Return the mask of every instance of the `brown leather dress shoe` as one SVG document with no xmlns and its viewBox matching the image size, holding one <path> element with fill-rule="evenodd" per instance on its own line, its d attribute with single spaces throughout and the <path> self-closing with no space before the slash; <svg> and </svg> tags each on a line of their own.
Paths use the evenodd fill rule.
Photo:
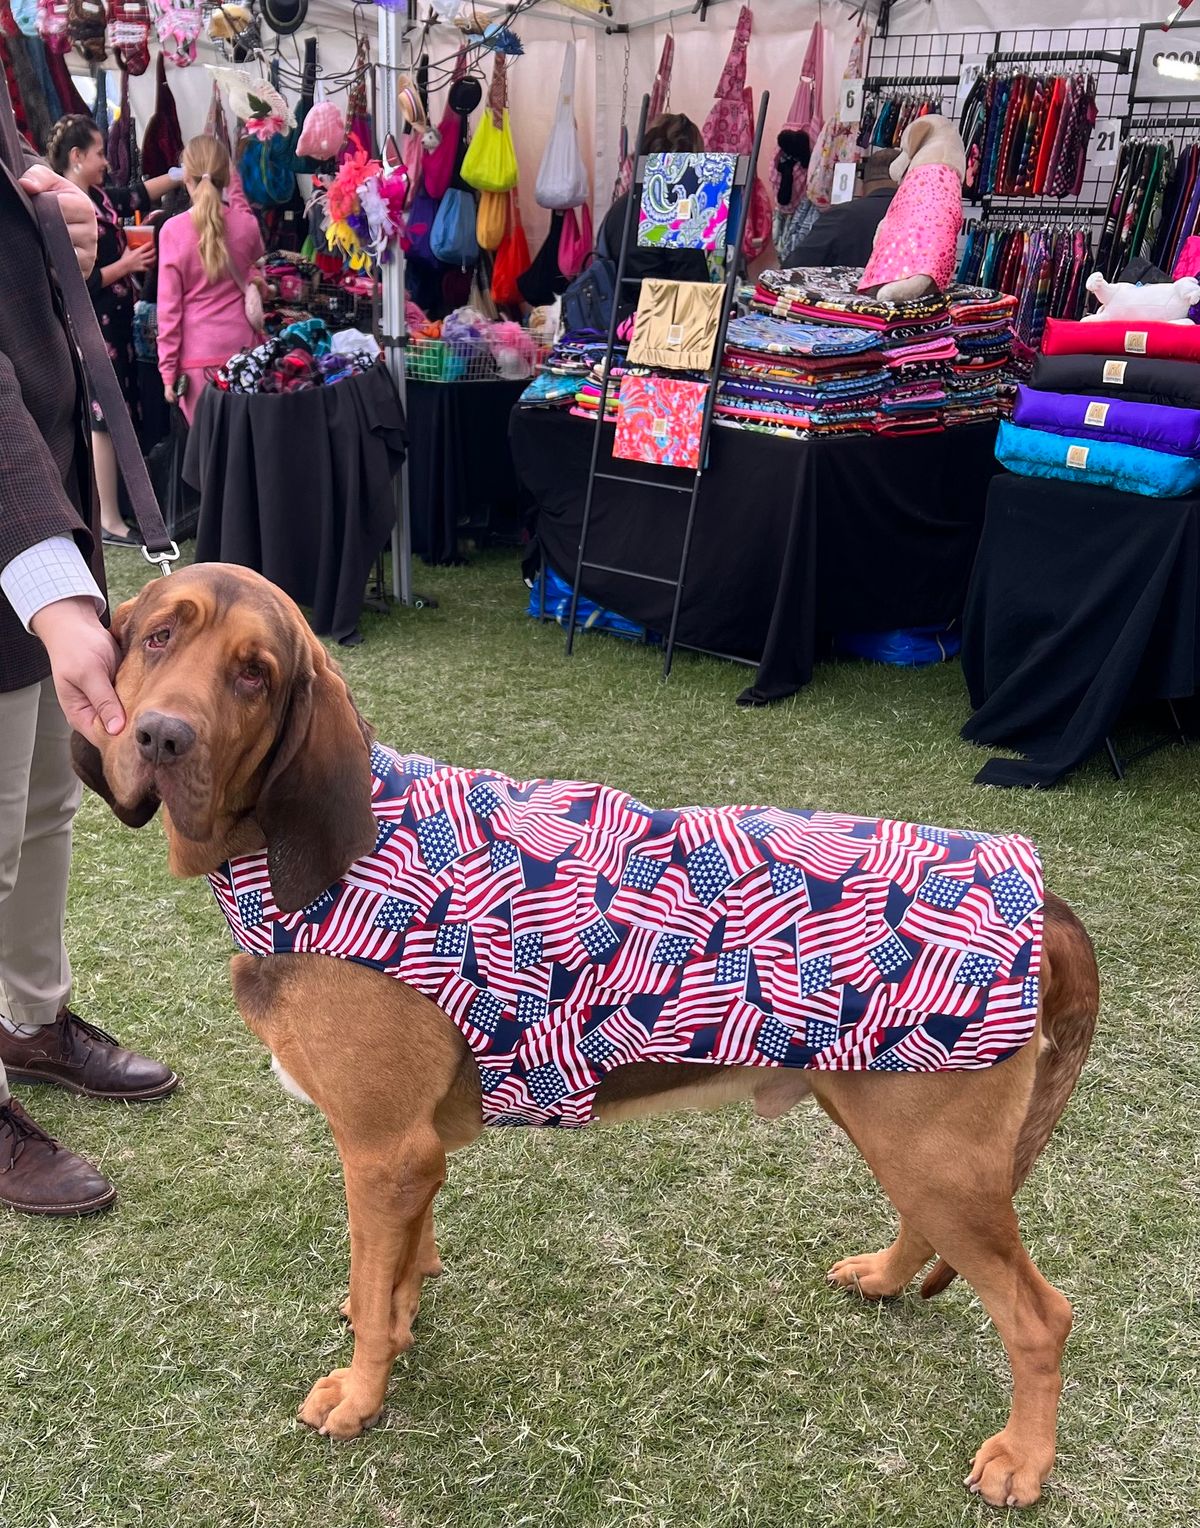
<svg viewBox="0 0 1200 1528">
<path fill-rule="evenodd" d="M 87 1215 L 107 1208 L 115 1201 L 116 1189 L 90 1162 L 66 1150 L 36 1125 L 21 1106 L 13 1100 L 0 1106 L 0 1205 L 26 1213 L 52 1216 Z"/>
<path fill-rule="evenodd" d="M 0 1057 L 11 1081 L 51 1083 L 83 1096 L 133 1102 L 157 1099 L 170 1093 L 178 1086 L 179 1077 L 163 1064 L 122 1048 L 111 1036 L 64 1008 L 53 1024 L 47 1025 L 28 1038 L 0 1029 Z"/>
</svg>

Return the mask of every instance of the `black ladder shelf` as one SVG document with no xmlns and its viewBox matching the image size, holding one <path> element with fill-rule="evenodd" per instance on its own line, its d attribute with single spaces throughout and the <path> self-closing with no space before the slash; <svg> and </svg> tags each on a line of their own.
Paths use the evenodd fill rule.
<svg viewBox="0 0 1200 1528">
<path fill-rule="evenodd" d="M 601 392 L 595 425 L 566 636 L 566 653 L 572 654 L 577 626 L 577 610 L 585 568 L 665 585 L 675 591 L 664 654 L 663 679 L 670 675 L 676 643 L 676 634 L 700 491 L 707 458 L 727 328 L 734 304 L 740 256 L 770 94 L 764 92 L 760 98 L 751 153 L 737 157 L 733 185 L 740 190 L 731 232 L 727 225 L 725 250 L 725 299 L 708 378 L 699 445 L 699 463 L 690 486 L 647 475 L 636 476 L 598 468 L 622 292 L 630 285 L 640 285 L 640 278 L 626 277 L 627 260 L 645 173 L 646 156 L 638 156 L 627 206 L 616 273 L 616 283 L 603 366 Z M 673 579 L 632 568 L 616 567 L 587 560 L 586 547 L 598 481 L 654 488 L 672 495 L 688 495 L 677 576 Z M 640 111 L 636 143 L 641 144 L 645 134 L 649 97 L 644 95 Z M 685 469 L 669 468 L 661 470 L 679 472 Z"/>
</svg>

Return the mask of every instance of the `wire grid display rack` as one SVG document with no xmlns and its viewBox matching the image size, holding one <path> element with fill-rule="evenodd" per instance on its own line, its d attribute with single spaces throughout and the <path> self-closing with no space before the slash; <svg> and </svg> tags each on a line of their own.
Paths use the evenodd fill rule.
<svg viewBox="0 0 1200 1528">
<path fill-rule="evenodd" d="M 530 380 L 550 354 L 550 347 L 530 345 L 518 351 L 498 344 L 493 347 L 485 340 L 452 340 L 410 335 L 406 347 L 406 373 L 409 380 L 440 383 L 515 381 Z"/>
<path fill-rule="evenodd" d="M 915 87 L 931 97 L 940 96 L 942 113 L 956 122 L 959 118 L 958 87 L 965 60 L 983 58 L 985 68 L 1083 69 L 1095 76 L 1097 118 L 1128 118 L 1129 101 L 1140 30 L 1134 25 L 1012 29 L 984 32 L 920 33 L 871 38 L 865 94 Z M 1079 196 L 1062 199 L 1046 196 L 984 196 L 983 211 L 1025 211 L 1071 217 L 1081 222 L 1102 219 L 1109 200 L 1113 169 L 1088 162 Z"/>
</svg>

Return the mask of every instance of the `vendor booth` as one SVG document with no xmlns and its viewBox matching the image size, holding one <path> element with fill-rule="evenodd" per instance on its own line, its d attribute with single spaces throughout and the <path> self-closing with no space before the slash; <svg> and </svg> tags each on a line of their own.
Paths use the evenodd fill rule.
<svg viewBox="0 0 1200 1528">
<path fill-rule="evenodd" d="M 393 595 L 411 599 L 410 554 L 452 565 L 478 542 L 530 540 L 526 564 L 544 569 L 533 612 L 559 614 L 545 583 L 558 578 L 569 649 L 580 615 L 663 644 L 727 655 L 757 670 L 739 700 L 758 704 L 794 693 L 829 649 L 908 662 L 965 650 L 975 740 L 1044 751 L 1043 784 L 1105 742 L 1128 699 L 1190 695 L 1191 615 L 1180 600 L 1159 616 L 1150 584 L 1186 590 L 1191 542 L 1174 510 L 1192 500 L 1161 489 L 1163 542 L 1146 555 L 1143 637 L 1097 636 L 1069 697 L 1038 691 L 1043 632 L 1089 608 L 1115 616 L 1087 572 L 1107 558 L 1085 506 L 1072 532 L 1011 453 L 996 460 L 996 432 L 1030 378 L 1050 322 L 1079 320 L 1101 300 L 1084 285 L 1091 273 L 1154 280 L 1200 269 L 1200 89 L 1186 44 L 1198 27 L 1184 18 L 1164 49 L 1156 7 L 991 5 L 929 0 L 877 4 L 650 0 L 410 0 L 396 7 L 327 0 L 256 0 L 250 7 L 108 1 L 97 9 L 0 4 L 0 53 L 27 137 L 39 146 L 62 111 L 89 111 L 105 135 L 115 184 L 170 166 L 197 131 L 226 138 L 265 236 L 266 321 L 260 344 L 210 370 L 188 443 L 161 403 L 151 288 L 142 294 L 136 340 L 146 396 L 140 424 L 186 531 L 199 506 L 198 555 L 256 565 L 309 607 L 317 631 L 355 641 L 366 588 L 390 548 Z M 962 148 L 954 198 L 961 231 L 927 301 L 884 299 L 870 269 L 784 265 L 820 217 L 853 197 L 866 159 L 894 151 L 925 118 Z M 1041 569 L 1064 557 L 1078 575 L 1077 605 L 1040 601 L 1046 580 L 1021 564 L 1035 545 Z M 669 114 L 703 146 L 639 154 L 640 124 Z M 690 182 L 656 162 L 693 157 Z"/>
</svg>

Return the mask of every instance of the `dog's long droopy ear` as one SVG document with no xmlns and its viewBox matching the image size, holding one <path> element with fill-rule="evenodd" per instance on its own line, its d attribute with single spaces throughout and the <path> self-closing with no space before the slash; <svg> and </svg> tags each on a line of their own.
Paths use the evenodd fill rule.
<svg viewBox="0 0 1200 1528">
<path fill-rule="evenodd" d="M 104 773 L 102 756 L 96 745 L 80 733 L 72 731 L 70 747 L 72 765 L 77 775 L 85 785 L 105 801 L 120 821 L 132 828 L 141 828 L 154 816 L 160 803 L 156 793 L 150 792 L 133 806 L 123 806 L 116 801 Z M 136 599 L 126 600 L 114 613 L 110 629 L 125 656 L 125 634 L 129 615 Z"/>
<path fill-rule="evenodd" d="M 159 798 L 152 792 L 130 807 L 123 806 L 116 801 L 104 774 L 100 750 L 88 739 L 73 730 L 70 743 L 71 759 L 75 772 L 85 785 L 103 799 L 122 823 L 133 828 L 140 828 L 152 819 L 159 806 Z"/>
<path fill-rule="evenodd" d="M 293 684 L 276 751 L 255 806 L 255 816 L 267 842 L 269 876 L 275 901 L 281 911 L 292 912 L 307 906 L 342 875 L 351 863 L 373 849 L 377 832 L 371 808 L 370 738 L 341 676 L 316 638 L 308 636 L 308 655 Z"/>
</svg>

